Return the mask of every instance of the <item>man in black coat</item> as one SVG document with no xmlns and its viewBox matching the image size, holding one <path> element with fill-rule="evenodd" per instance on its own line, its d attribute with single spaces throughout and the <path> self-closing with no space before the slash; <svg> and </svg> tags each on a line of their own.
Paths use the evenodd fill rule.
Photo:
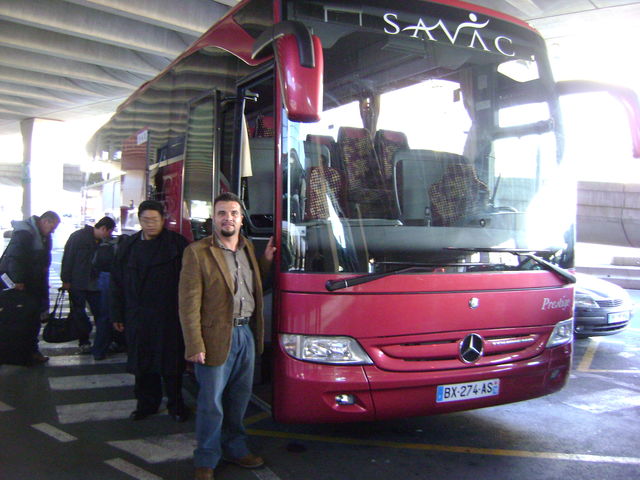
<svg viewBox="0 0 640 480">
<path fill-rule="evenodd" d="M 38 347 L 38 338 L 40 327 L 40 319 L 48 314 L 49 302 L 49 270 L 51 262 L 52 234 L 60 223 L 60 217 L 54 211 L 47 211 L 39 217 L 34 215 L 23 221 L 12 221 L 13 234 L 0 263 L 0 274 L 6 274 L 15 285 L 15 289 L 27 293 L 37 305 L 38 317 L 33 319 L 32 342 L 32 364 L 39 364 L 44 363 L 50 359 L 41 354 Z"/>
<path fill-rule="evenodd" d="M 182 397 L 182 376 L 185 368 L 184 345 L 178 314 L 178 284 L 183 252 L 189 242 L 179 234 L 164 228 L 164 209 L 160 202 L 148 200 L 141 203 L 138 210 L 141 231 L 123 240 L 118 249 L 111 276 L 110 295 L 112 321 L 116 330 L 125 332 L 128 351 L 127 371 L 135 375 L 135 394 L 137 401 L 136 410 L 132 412 L 131 419 L 140 420 L 157 412 L 161 402 L 163 385 L 168 400 L 167 405 L 170 415 L 177 421 L 185 421 L 189 414 Z"/>
<path fill-rule="evenodd" d="M 101 293 L 98 282 L 99 272 L 94 268 L 92 260 L 101 241 L 111 236 L 115 226 L 115 221 L 108 217 L 103 217 L 93 226 L 87 225 L 83 228 L 72 233 L 65 244 L 61 267 L 62 288 L 69 291 L 72 315 L 79 333 L 79 354 L 91 353 L 91 345 L 89 341 L 89 336 L 92 329 L 92 325 L 85 310 L 87 302 L 96 323 L 96 336 L 105 334 L 98 329 L 103 327 L 102 317 L 109 314 L 102 308 Z"/>
</svg>

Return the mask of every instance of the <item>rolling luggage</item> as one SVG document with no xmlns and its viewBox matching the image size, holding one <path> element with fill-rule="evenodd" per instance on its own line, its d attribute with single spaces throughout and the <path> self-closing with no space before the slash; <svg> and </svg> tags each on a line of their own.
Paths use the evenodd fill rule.
<svg viewBox="0 0 640 480">
<path fill-rule="evenodd" d="M 31 361 L 34 347 L 33 343 L 40 326 L 40 320 L 38 314 L 39 309 L 37 300 L 25 292 L 11 289 L 0 292 L 0 364 L 28 365 Z"/>
</svg>

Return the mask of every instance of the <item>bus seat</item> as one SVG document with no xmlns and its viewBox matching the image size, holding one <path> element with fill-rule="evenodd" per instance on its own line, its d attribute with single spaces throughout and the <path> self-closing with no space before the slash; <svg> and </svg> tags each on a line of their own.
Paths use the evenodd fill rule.
<svg viewBox="0 0 640 480">
<path fill-rule="evenodd" d="M 425 224 L 427 209 L 430 205 L 429 188 L 443 177 L 446 165 L 453 160 L 461 161 L 462 157 L 452 154 L 427 150 L 401 150 L 396 152 L 393 161 L 393 182 L 397 204 L 402 221 L 408 224 L 416 224 L 421 225 Z"/>
<path fill-rule="evenodd" d="M 326 135 L 318 135 L 308 134 L 306 138 L 306 142 L 310 144 L 315 144 L 320 146 L 324 146 L 328 150 L 329 156 L 329 162 L 327 165 L 337 169 L 342 172 L 344 171 L 343 165 L 340 156 L 337 144 L 335 140 L 332 136 Z"/>
<path fill-rule="evenodd" d="M 255 127 L 253 133 L 253 137 L 258 138 L 271 137 L 275 137 L 275 122 L 273 116 L 265 116 L 261 115 L 256 118 Z"/>
<path fill-rule="evenodd" d="M 473 165 L 468 163 L 453 163 L 448 165 L 441 180 L 433 184 L 429 189 L 429 193 L 433 225 L 449 226 L 477 212 L 486 211 L 489 198 L 489 190 L 485 183 L 480 181 Z"/>
<path fill-rule="evenodd" d="M 328 219 L 331 215 L 330 205 L 339 217 L 344 217 L 343 205 L 344 201 L 344 185 L 342 177 L 339 171 L 331 167 L 326 167 L 321 165 L 308 167 L 307 171 L 305 207 L 305 220 Z"/>
<path fill-rule="evenodd" d="M 402 132 L 387 130 L 378 130 L 375 135 L 374 142 L 374 146 L 377 154 L 380 161 L 386 183 L 390 187 L 392 186 L 393 168 L 394 168 L 393 159 L 395 153 L 400 150 L 409 150 L 408 141 L 406 135 Z"/>
<path fill-rule="evenodd" d="M 303 205 L 306 186 L 305 172 L 296 149 L 292 148 L 289 153 L 287 161 L 284 165 L 283 177 L 289 181 L 290 190 L 283 192 L 284 201 L 290 205 L 291 222 L 296 223 L 302 220 L 302 214 L 304 211 L 304 205 Z"/>
<path fill-rule="evenodd" d="M 253 233 L 270 233 L 273 225 L 274 201 L 273 191 L 274 187 L 274 138 L 251 138 L 249 142 L 252 168 L 252 176 L 246 177 L 246 193 L 244 197 L 248 223 Z"/>
<path fill-rule="evenodd" d="M 320 166 L 331 167 L 332 165 L 332 157 L 329 148 L 325 145 L 308 141 L 304 141 L 305 162 L 304 163 L 306 168 L 313 166 L 314 167 Z"/>
<path fill-rule="evenodd" d="M 373 146 L 373 142 L 369 132 L 366 128 L 340 127 L 338 135 L 338 146 L 344 162 L 344 167 L 349 215 L 353 217 L 372 218 L 393 218 L 395 213 L 392 202 L 391 191 L 386 187 L 382 170 Z"/>
</svg>

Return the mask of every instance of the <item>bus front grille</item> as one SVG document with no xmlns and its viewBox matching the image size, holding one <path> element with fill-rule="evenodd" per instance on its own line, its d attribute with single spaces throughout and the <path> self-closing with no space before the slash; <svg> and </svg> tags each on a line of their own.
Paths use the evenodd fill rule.
<svg viewBox="0 0 640 480">
<path fill-rule="evenodd" d="M 506 364 L 524 360 L 537 356 L 543 351 L 548 337 L 548 332 L 541 329 L 524 333 L 488 332 L 479 333 L 482 339 L 482 348 L 480 356 L 475 362 L 467 363 L 461 359 L 461 346 L 466 336 L 475 332 L 470 332 L 403 337 L 399 338 L 370 339 L 364 343 L 365 347 L 377 366 L 382 369 L 392 371 L 411 371 L 442 370 Z"/>
</svg>

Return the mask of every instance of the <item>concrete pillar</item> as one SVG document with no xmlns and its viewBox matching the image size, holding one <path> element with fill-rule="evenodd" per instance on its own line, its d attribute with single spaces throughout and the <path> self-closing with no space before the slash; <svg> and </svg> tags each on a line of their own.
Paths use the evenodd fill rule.
<svg viewBox="0 0 640 480">
<path fill-rule="evenodd" d="M 21 121 L 21 130 L 23 142 L 23 197 L 22 214 L 26 218 L 34 214 L 39 215 L 48 210 L 53 210 L 62 216 L 64 207 L 64 197 L 61 193 L 63 189 L 63 180 L 65 149 L 68 149 L 62 133 L 63 122 L 36 118 L 32 118 Z"/>
</svg>

